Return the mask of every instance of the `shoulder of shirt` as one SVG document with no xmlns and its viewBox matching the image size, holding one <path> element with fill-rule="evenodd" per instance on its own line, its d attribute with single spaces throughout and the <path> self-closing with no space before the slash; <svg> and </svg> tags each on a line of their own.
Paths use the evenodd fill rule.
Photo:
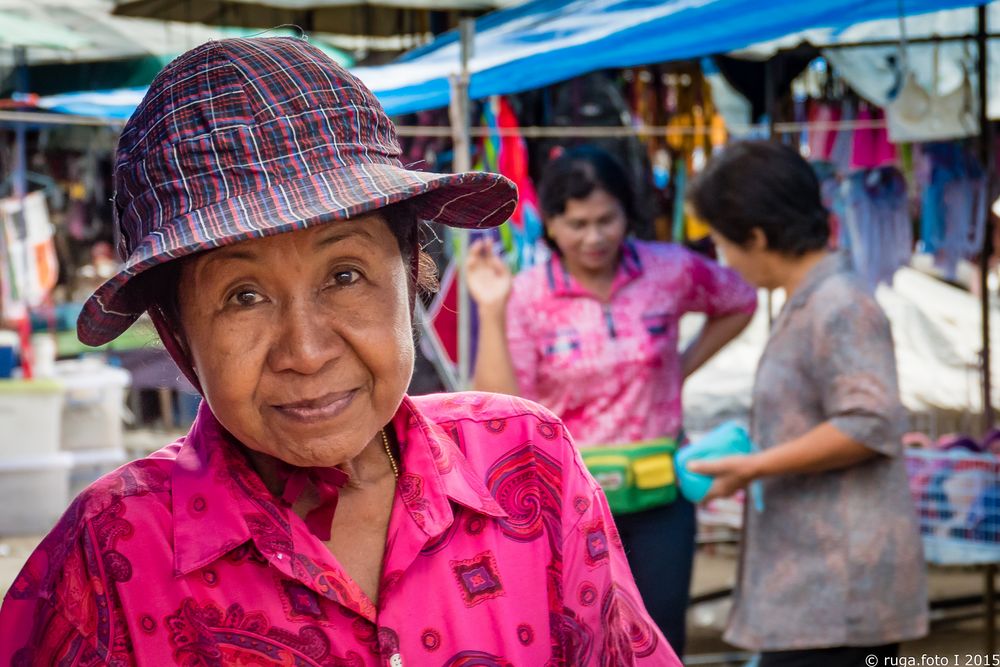
<svg viewBox="0 0 1000 667">
<path fill-rule="evenodd" d="M 501 436 L 502 448 L 479 452 L 465 451 L 467 458 L 476 459 L 481 463 L 505 453 L 508 444 L 515 443 L 519 445 L 530 444 L 537 450 L 544 451 L 564 465 L 574 454 L 574 447 L 561 420 L 546 408 L 532 401 L 511 395 L 482 392 L 458 392 L 412 397 L 413 401 L 426 420 L 448 432 L 459 431 L 465 434 L 460 440 L 465 449 L 471 444 L 484 442 L 481 436 L 485 433 Z"/>
<path fill-rule="evenodd" d="M 860 276 L 851 271 L 842 271 L 828 278 L 813 291 L 806 302 L 807 315 L 813 332 L 819 339 L 836 338 L 844 335 L 844 326 L 858 326 L 869 332 L 876 331 L 891 337 L 891 325 L 887 315 Z"/>
<path fill-rule="evenodd" d="M 180 450 L 185 438 L 183 437 L 148 456 L 125 464 L 117 469 L 104 475 L 84 489 L 71 504 L 67 514 L 73 513 L 81 522 L 86 522 L 99 515 L 113 505 L 124 500 L 132 502 L 140 501 L 144 503 L 168 504 L 171 481 L 171 476 L 177 455 Z"/>
<path fill-rule="evenodd" d="M 482 423 L 520 418 L 541 423 L 556 424 L 562 429 L 562 423 L 551 411 L 535 402 L 515 396 L 495 393 L 470 391 L 414 396 L 410 397 L 423 415 L 431 421 L 438 424 L 459 421 L 468 421 Z"/>
<path fill-rule="evenodd" d="M 482 392 L 458 392 L 454 393 L 410 397 L 426 419 L 447 431 L 452 427 L 470 433 L 481 427 L 490 432 L 497 433 L 499 429 L 511 438 L 511 443 L 533 451 L 537 457 L 541 451 L 559 464 L 564 475 L 579 480 L 580 485 L 589 486 L 593 493 L 598 487 L 588 475 L 578 452 L 561 420 L 548 409 L 532 401 L 515 396 Z M 466 458 L 477 467 L 494 465 L 500 458 L 509 455 L 508 446 L 494 450 L 485 447 L 479 452 L 465 451 Z M 479 438 L 463 438 L 467 449 L 472 442 L 484 442 Z"/>
<path fill-rule="evenodd" d="M 139 503 L 141 508 L 130 508 L 135 515 L 149 517 L 157 505 L 169 512 L 171 474 L 176 456 L 183 442 L 182 438 L 144 458 L 130 462 L 103 476 L 83 490 L 71 503 L 60 519 L 39 545 L 30 558 L 39 558 L 42 553 L 46 563 L 46 575 L 29 586 L 29 596 L 46 597 L 52 594 L 57 580 L 63 574 L 63 567 L 73 550 L 79 548 L 80 536 L 87 530 L 87 526 L 110 510 L 114 511 L 124 500 L 130 504 Z"/>
<path fill-rule="evenodd" d="M 678 244 L 656 241 L 632 240 L 630 242 L 636 250 L 640 260 L 644 267 L 675 263 L 688 258 L 693 252 Z"/>
<path fill-rule="evenodd" d="M 819 285 L 809 297 L 808 301 L 815 311 L 827 317 L 840 317 L 846 314 L 872 310 L 882 311 L 875 297 L 866 287 L 861 277 L 852 271 L 845 270 L 830 276 Z"/>
<path fill-rule="evenodd" d="M 549 261 L 544 262 L 522 270 L 514 276 L 513 289 L 518 297 L 524 299 L 536 298 L 548 292 L 549 284 L 549 280 L 548 276 L 549 266 Z"/>
</svg>

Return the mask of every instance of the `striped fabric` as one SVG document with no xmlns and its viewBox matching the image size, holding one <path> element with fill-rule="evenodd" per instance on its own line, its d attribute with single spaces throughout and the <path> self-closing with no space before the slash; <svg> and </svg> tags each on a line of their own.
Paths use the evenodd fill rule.
<svg viewBox="0 0 1000 667">
<path fill-rule="evenodd" d="M 120 136 L 115 169 L 115 222 L 120 232 L 119 253 L 125 264 L 121 272 L 102 285 L 86 303 L 78 322 L 79 339 L 90 346 L 109 342 L 130 326 L 148 306 L 133 278 L 152 267 L 189 254 L 245 240 L 301 229 L 313 224 L 350 218 L 411 198 L 419 218 L 458 227 L 479 228 L 500 225 L 513 213 L 517 196 L 515 185 L 500 175 L 488 173 L 439 174 L 403 169 L 394 127 L 373 95 L 360 81 L 301 38 L 224 39 L 208 43 L 181 55 L 159 74 Z"/>
</svg>

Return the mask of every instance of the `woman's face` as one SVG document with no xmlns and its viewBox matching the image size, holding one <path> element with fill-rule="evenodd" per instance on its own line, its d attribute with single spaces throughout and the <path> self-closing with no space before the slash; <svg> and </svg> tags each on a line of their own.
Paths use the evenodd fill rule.
<svg viewBox="0 0 1000 667">
<path fill-rule="evenodd" d="M 568 199 L 563 214 L 553 216 L 546 221 L 547 232 L 558 247 L 565 263 L 571 271 L 578 270 L 588 273 L 600 273 L 613 271 L 616 266 L 619 250 L 627 231 L 627 219 L 621 203 L 603 189 L 596 188 L 585 199 Z"/>
<path fill-rule="evenodd" d="M 182 268 L 179 301 L 184 338 L 205 397 L 221 424 L 246 446 L 298 466 L 333 466 L 357 456 L 394 414 L 407 387 L 413 370 L 413 347 L 408 292 L 408 273 L 395 238 L 383 218 L 376 214 L 228 246 L 197 257 Z"/>
<path fill-rule="evenodd" d="M 732 242 L 719 232 L 713 230 L 711 235 L 717 249 L 727 266 L 739 273 L 744 280 L 757 287 L 771 289 L 779 286 L 771 272 L 771 254 L 766 249 L 766 240 L 763 234 L 759 229 L 754 229 L 747 244 L 743 245 Z"/>
</svg>

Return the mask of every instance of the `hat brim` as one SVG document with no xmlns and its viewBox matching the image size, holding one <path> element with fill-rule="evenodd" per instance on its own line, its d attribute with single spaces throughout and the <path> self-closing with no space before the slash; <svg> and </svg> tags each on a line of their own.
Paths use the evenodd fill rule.
<svg viewBox="0 0 1000 667">
<path fill-rule="evenodd" d="M 314 225 L 350 219 L 411 198 L 417 218 L 460 228 L 490 228 L 502 224 L 513 214 L 517 199 L 516 186 L 502 175 L 485 172 L 446 174 L 414 171 L 390 164 L 356 164 L 282 183 L 264 190 L 231 198 L 181 217 L 150 234 L 136 247 L 121 271 L 98 288 L 85 304 L 77 323 L 78 338 L 86 345 L 99 346 L 111 341 L 133 324 L 148 306 L 145 297 L 134 289 L 136 277 L 156 266 L 188 255 L 239 242 L 307 228 Z"/>
</svg>

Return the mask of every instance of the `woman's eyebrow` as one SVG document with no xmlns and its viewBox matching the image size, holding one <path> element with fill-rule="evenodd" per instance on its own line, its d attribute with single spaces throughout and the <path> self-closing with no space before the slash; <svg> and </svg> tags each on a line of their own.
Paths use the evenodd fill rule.
<svg viewBox="0 0 1000 667">
<path fill-rule="evenodd" d="M 217 261 L 234 260 L 253 262 L 258 261 L 260 255 L 255 249 L 236 246 L 228 246 L 217 249 L 206 256 L 202 266 L 206 267 Z M 361 237 L 369 243 L 376 241 L 368 229 L 360 227 L 346 229 L 334 229 L 319 237 L 315 244 L 317 248 L 327 247 L 354 237 Z"/>
<path fill-rule="evenodd" d="M 235 260 L 254 262 L 258 260 L 259 255 L 251 249 L 247 249 L 243 248 L 237 249 L 230 247 L 223 247 L 207 255 L 201 265 L 203 269 L 216 262 L 222 261 Z"/>
<path fill-rule="evenodd" d="M 343 228 L 338 229 L 334 228 L 330 231 L 319 238 L 316 245 L 319 247 L 329 246 L 348 239 L 359 236 L 363 237 L 365 241 L 372 242 L 375 240 L 369 230 L 364 227 L 354 227 L 345 229 Z"/>
</svg>

